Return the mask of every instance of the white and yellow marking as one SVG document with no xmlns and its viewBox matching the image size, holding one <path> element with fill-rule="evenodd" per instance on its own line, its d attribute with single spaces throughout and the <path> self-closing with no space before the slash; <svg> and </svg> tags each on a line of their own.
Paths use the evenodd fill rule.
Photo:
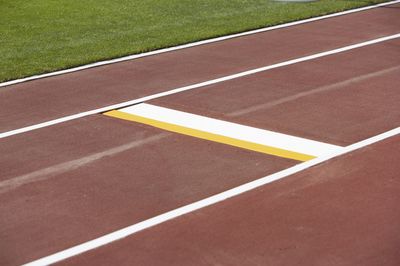
<svg viewBox="0 0 400 266">
<path fill-rule="evenodd" d="M 306 161 L 321 156 L 336 152 L 343 147 L 334 145 L 266 130 L 256 128 L 207 117 L 143 103 L 125 108 L 104 113 L 105 115 L 118 118 L 137 122 L 149 125 L 169 131 L 230 145 L 259 152 L 286 158 L 302 161 Z"/>
</svg>

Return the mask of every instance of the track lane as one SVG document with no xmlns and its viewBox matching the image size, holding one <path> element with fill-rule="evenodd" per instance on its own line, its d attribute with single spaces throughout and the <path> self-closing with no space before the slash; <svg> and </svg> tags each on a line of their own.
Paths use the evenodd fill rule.
<svg viewBox="0 0 400 266">
<path fill-rule="evenodd" d="M 77 113 L 121 102 L 178 87 L 203 81 L 253 68 L 336 48 L 343 46 L 397 33 L 400 25 L 396 8 L 377 8 L 366 11 L 282 29 L 205 45 L 125 62 L 100 67 L 53 77 L 5 87 L 0 89 L 0 131 L 7 131 Z"/>
<path fill-rule="evenodd" d="M 398 203 L 400 199 L 400 186 L 398 156 L 382 156 L 382 154 L 400 154 L 400 137 L 397 136 L 330 161 L 305 171 L 223 202 L 167 222 L 122 240 L 59 263 L 58 265 L 107 265 L 111 264 L 130 265 L 208 265 L 212 264 L 225 265 L 354 265 L 398 265 L 400 261 L 398 250 L 400 243 L 400 211 Z"/>
<path fill-rule="evenodd" d="M 0 148 L 5 156 L 0 156 L 0 164 L 3 170 L 0 180 L 0 235 L 2 240 L 0 246 L 0 265 L 12 265 L 24 263 L 70 247 L 176 208 L 283 169 L 299 162 L 249 151 L 225 145 L 170 133 L 150 127 L 104 116 L 99 115 L 68 122 L 41 130 L 11 137 L 5 142 L 0 142 Z"/>
</svg>

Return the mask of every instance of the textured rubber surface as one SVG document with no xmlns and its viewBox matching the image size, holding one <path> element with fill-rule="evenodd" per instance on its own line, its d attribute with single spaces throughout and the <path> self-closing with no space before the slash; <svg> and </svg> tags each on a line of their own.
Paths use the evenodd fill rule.
<svg viewBox="0 0 400 266">
<path fill-rule="evenodd" d="M 169 132 L 144 125 L 104 116 L 99 114 L 0 139 L 0 239 L 0 265 L 14 265 L 36 260 L 163 213 L 292 166 L 297 162 Z M 399 245 L 398 183 L 399 136 L 333 160 L 275 183 L 138 233 L 125 239 L 65 261 L 71 264 L 211 264 L 256 265 L 275 264 L 395 265 L 400 259 L 395 252 Z M 400 22 L 398 16 L 399 4 L 353 14 L 139 59 L 0 88 L 0 131 L 5 131 L 96 108 L 250 69 L 398 33 Z M 153 101 L 151 103 L 319 141 L 340 145 L 348 145 L 399 126 L 399 40 L 393 40 L 332 56 L 281 68 Z"/>
<path fill-rule="evenodd" d="M 400 136 L 354 152 L 285 179 L 205 209 L 187 215 L 88 253 L 65 261 L 62 265 L 108 265 L 112 264 L 127 265 L 291 265 L 400 265 L 400 256 L 398 249 L 400 242 L 400 182 L 398 158 L 400 151 Z"/>
</svg>

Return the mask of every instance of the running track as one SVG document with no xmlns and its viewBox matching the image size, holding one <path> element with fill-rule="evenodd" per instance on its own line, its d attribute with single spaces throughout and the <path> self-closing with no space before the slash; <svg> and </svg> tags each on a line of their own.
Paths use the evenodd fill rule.
<svg viewBox="0 0 400 266">
<path fill-rule="evenodd" d="M 54 262 L 70 265 L 317 265 L 400 265 L 400 136 L 400 90 L 400 4 L 392 4 L 362 11 L 173 51 L 12 85 L 0 87 L 0 259 L 0 265 L 14 265 L 32 262 L 38 265 Z M 182 119 L 164 121 L 163 112 L 187 116 L 189 121 L 212 121 L 223 136 L 213 134 L 200 122 L 198 130 L 189 129 Z M 258 138 L 240 139 L 254 131 L 261 136 L 275 133 L 277 138 L 261 145 Z M 293 138 L 307 147 L 284 147 Z M 125 108 L 145 97 L 146 103 Z M 229 126 L 234 126 L 236 132 L 224 132 Z M 119 108 L 102 108 L 114 105 Z"/>
</svg>

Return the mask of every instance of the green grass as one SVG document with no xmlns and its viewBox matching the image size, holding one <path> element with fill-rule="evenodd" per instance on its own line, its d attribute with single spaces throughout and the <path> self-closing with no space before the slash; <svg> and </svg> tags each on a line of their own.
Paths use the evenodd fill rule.
<svg viewBox="0 0 400 266">
<path fill-rule="evenodd" d="M 117 1 L 105 0 L 0 0 L 0 82 L 72 67 L 93 62 L 162 48 L 209 38 L 291 21 L 386 1 L 380 0 L 322 0 L 310 3 L 282 3 L 264 0 L 121 0 Z"/>
</svg>

